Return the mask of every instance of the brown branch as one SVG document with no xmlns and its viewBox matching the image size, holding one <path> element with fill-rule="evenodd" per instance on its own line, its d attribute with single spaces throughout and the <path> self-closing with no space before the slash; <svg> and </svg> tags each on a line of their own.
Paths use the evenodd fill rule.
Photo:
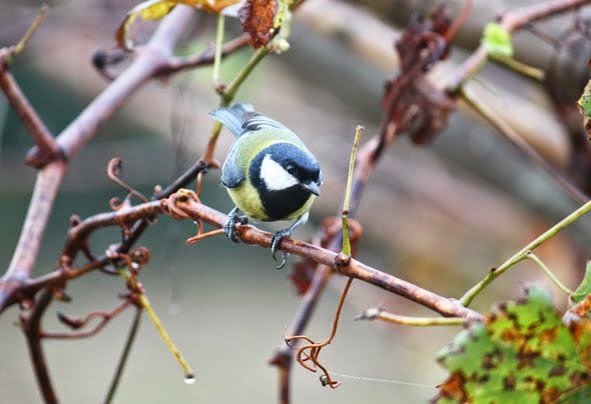
<svg viewBox="0 0 591 404">
<path fill-rule="evenodd" d="M 45 167 L 39 172 L 25 221 L 12 260 L 6 273 L 0 280 L 0 313 L 8 302 L 18 298 L 19 289 L 30 276 L 37 257 L 47 222 L 53 206 L 53 202 L 66 169 L 65 163 L 60 160 L 56 160 Z"/>
<path fill-rule="evenodd" d="M 26 337 L 30 355 L 36 377 L 37 382 L 45 403 L 50 404 L 54 404 L 58 403 L 48 370 L 41 342 L 41 321 L 42 317 L 52 300 L 53 296 L 53 291 L 47 288 L 36 303 L 31 314 L 28 318 L 21 316 L 21 323 Z"/>
<path fill-rule="evenodd" d="M 575 9 L 591 2 L 590 0 L 552 0 L 544 2 L 538 3 L 523 7 L 504 13 L 500 19 L 500 23 L 504 29 L 511 33 L 525 27 L 534 22 L 548 17 L 555 16 L 573 9 Z M 463 84 L 477 74 L 486 63 L 488 58 L 488 53 L 486 47 L 481 44 L 462 64 L 459 68 L 446 77 L 444 87 L 451 93 L 457 93 Z"/>
<path fill-rule="evenodd" d="M 469 107 L 498 130 L 502 134 L 511 141 L 513 145 L 531 161 L 543 170 L 555 181 L 574 199 L 582 203 L 587 202 L 590 198 L 575 184 L 572 181 L 557 170 L 511 126 L 500 117 L 484 103 L 479 101 L 478 97 L 472 94 L 470 90 L 466 87 L 462 88 L 459 96 L 466 104 Z"/>
<path fill-rule="evenodd" d="M 454 300 L 443 297 L 403 280 L 373 268 L 354 259 L 332 251 L 297 240 L 286 238 L 281 244 L 281 250 L 303 257 L 310 258 L 320 264 L 328 266 L 344 275 L 359 279 L 406 298 L 445 316 L 453 316 L 471 318 L 481 318 L 480 314 L 459 304 Z M 222 227 L 227 219 L 226 215 L 207 206 L 196 202 L 191 197 L 173 195 L 177 207 L 187 214 L 192 220 L 202 220 L 216 227 Z M 262 231 L 250 225 L 239 225 L 236 229 L 236 233 L 244 244 L 258 245 L 265 248 L 269 248 L 274 234 Z"/>
<path fill-rule="evenodd" d="M 115 225 L 122 225 L 128 223 L 132 224 L 141 219 L 146 218 L 151 218 L 162 212 L 161 211 L 160 201 L 156 200 L 131 207 L 124 207 L 117 211 L 98 214 L 90 217 L 72 228 L 68 233 L 68 237 L 62 254 L 73 261 L 90 233 L 99 228 Z"/>
<path fill-rule="evenodd" d="M 99 95 L 56 139 L 65 159 L 71 159 L 76 153 L 141 85 L 159 72 L 168 62 L 175 44 L 180 38 L 194 11 L 187 7 L 177 7 L 162 23 L 148 44 L 142 49 L 137 58 L 124 73 Z M 56 160 L 45 166 L 39 173 L 35 188 L 17 246 L 8 270 L 0 280 L 0 312 L 12 302 L 18 299 L 19 288 L 22 282 L 27 280 L 34 267 L 47 222 L 60 184 L 66 169 L 65 162 Z M 41 166 L 45 163 L 43 150 L 36 146 L 28 154 L 28 160 L 34 164 Z"/>
<path fill-rule="evenodd" d="M 36 112 L 25 95 L 9 70 L 2 54 L 7 48 L 0 49 L 0 87 L 6 96 L 11 106 L 19 117 L 38 148 L 40 156 L 46 161 L 50 161 L 61 156 L 60 148 L 55 139 Z M 33 165 L 28 159 L 26 164 Z"/>
<path fill-rule="evenodd" d="M 453 300 L 441 296 L 386 273 L 380 271 L 341 254 L 297 240 L 286 238 L 281 244 L 281 249 L 296 255 L 312 259 L 318 263 L 329 267 L 347 276 L 359 279 L 416 302 L 445 316 L 453 316 L 471 318 L 480 318 L 480 314 L 462 306 Z M 162 207 L 160 201 L 153 201 L 120 211 L 96 215 L 86 220 L 76 227 L 74 233 L 86 236 L 92 231 L 104 226 L 115 225 L 130 218 L 136 218 L 141 215 L 151 216 L 167 210 L 165 203 Z M 192 191 L 183 190 L 170 198 L 167 203 L 174 203 L 177 208 L 184 212 L 187 218 L 204 221 L 216 227 L 221 228 L 227 219 L 226 215 L 196 201 L 190 197 Z M 75 278 L 89 271 L 100 267 L 101 262 L 93 262 L 85 266 L 77 269 L 61 268 L 51 273 L 27 282 L 21 288 L 24 293 L 31 293 L 42 288 L 60 284 L 67 280 Z M 270 248 L 272 234 L 258 229 L 253 226 L 237 226 L 236 233 L 244 243 Z"/>
<path fill-rule="evenodd" d="M 161 69 L 161 74 L 169 74 L 188 69 L 212 64 L 214 60 L 215 48 L 210 48 L 198 55 L 183 56 L 170 59 L 166 66 Z M 233 53 L 249 44 L 249 35 L 244 34 L 226 43 L 222 48 L 222 56 L 226 56 Z"/>
<path fill-rule="evenodd" d="M 485 46 L 481 44 L 460 66 L 445 79 L 443 85 L 447 92 L 456 96 L 464 96 L 466 102 L 502 133 L 528 158 L 542 169 L 574 198 L 580 202 L 585 202 L 590 198 L 576 184 L 556 170 L 551 164 L 523 139 L 508 125 L 488 113 L 484 105 L 479 105 L 474 97 L 470 97 L 463 85 L 473 77 L 484 67 L 488 60 L 488 52 Z M 504 29 L 511 33 L 523 28 L 528 27 L 534 22 L 548 17 L 552 17 L 570 10 L 575 9 L 591 2 L 590 0 L 553 0 L 531 5 L 507 12 L 501 16 L 500 23 Z"/>
<path fill-rule="evenodd" d="M 138 332 L 141 318 L 143 311 L 140 307 L 137 307 L 132 324 L 129 331 L 123 351 L 120 358 L 106 397 L 104 403 L 107 404 L 111 403 L 113 399 L 122 376 L 125 365 L 131 351 L 131 348 Z"/>
<path fill-rule="evenodd" d="M 99 322 L 94 327 L 87 331 L 62 333 L 54 332 L 41 332 L 41 338 L 64 339 L 76 339 L 87 338 L 95 335 L 105 327 L 109 321 L 125 310 L 129 305 L 133 303 L 133 300 L 128 298 L 121 303 L 110 312 L 100 311 L 96 311 L 89 314 L 84 319 L 71 319 L 62 315 L 59 316 L 63 323 L 69 324 L 75 328 L 83 327 L 90 321 L 95 318 L 100 318 Z"/>
</svg>

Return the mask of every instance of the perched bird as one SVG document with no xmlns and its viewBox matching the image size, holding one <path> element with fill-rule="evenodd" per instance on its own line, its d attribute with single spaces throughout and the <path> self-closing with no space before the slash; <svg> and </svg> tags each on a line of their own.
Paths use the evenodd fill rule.
<svg viewBox="0 0 591 404">
<path fill-rule="evenodd" d="M 239 103 L 229 108 L 218 108 L 208 115 L 219 121 L 233 133 L 236 137 L 222 168 L 222 183 L 227 190 L 235 205 L 224 227 L 225 235 L 235 242 L 239 242 L 234 233 L 234 229 L 237 223 L 247 223 L 246 216 L 256 220 L 267 221 L 296 220 L 290 227 L 276 232 L 273 237 L 271 247 L 274 260 L 277 248 L 282 238 L 290 236 L 295 228 L 307 221 L 309 210 L 315 198 L 319 195 L 323 177 L 318 162 L 299 137 L 282 124 L 255 111 L 251 105 Z M 288 254 L 284 252 L 282 263 L 276 268 L 281 269 L 285 264 Z"/>
</svg>

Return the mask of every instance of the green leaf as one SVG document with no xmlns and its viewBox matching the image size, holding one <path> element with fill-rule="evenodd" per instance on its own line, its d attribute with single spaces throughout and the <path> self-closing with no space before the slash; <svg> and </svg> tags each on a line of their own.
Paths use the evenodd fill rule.
<svg viewBox="0 0 591 404">
<path fill-rule="evenodd" d="M 588 402 L 575 399 L 588 394 L 591 383 L 591 321 L 587 318 L 571 323 L 568 328 L 563 324 L 561 316 L 553 307 L 549 294 L 541 288 L 531 288 L 525 299 L 498 304 L 487 316 L 483 322 L 475 322 L 457 336 L 451 345 L 441 351 L 438 360 L 451 374 L 441 386 L 439 394 L 434 401 L 438 403 L 494 403 L 517 402 L 524 404 L 568 400 L 564 402 Z"/>
<path fill-rule="evenodd" d="M 582 94 L 578 101 L 578 104 L 581 110 L 581 112 L 586 118 L 591 117 L 591 81 L 586 84 L 586 85 Z"/>
<path fill-rule="evenodd" d="M 485 27 L 481 42 L 487 49 L 489 53 L 494 56 L 501 56 L 512 57 L 514 53 L 512 42 L 511 35 L 503 26 L 497 23 L 488 23 Z"/>
<path fill-rule="evenodd" d="M 583 279 L 581 283 L 571 296 L 571 300 L 575 303 L 577 303 L 584 299 L 586 295 L 591 294 L 591 261 L 589 261 L 586 267 L 586 271 Z"/>
</svg>

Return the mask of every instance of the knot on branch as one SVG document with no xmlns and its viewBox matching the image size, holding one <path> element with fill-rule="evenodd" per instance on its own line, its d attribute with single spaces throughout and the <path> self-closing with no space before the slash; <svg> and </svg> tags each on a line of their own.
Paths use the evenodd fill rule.
<svg viewBox="0 0 591 404">
<path fill-rule="evenodd" d="M 414 144 L 423 144 L 429 141 L 443 129 L 447 123 L 448 116 L 455 106 L 455 101 L 449 94 L 433 86 L 427 78 L 427 74 L 435 63 L 447 57 L 449 50 L 449 44 L 448 35 L 451 29 L 451 21 L 447 15 L 444 7 L 440 7 L 427 18 L 418 18 L 410 23 L 395 45 L 400 61 L 400 67 L 395 76 L 385 84 L 385 90 L 382 104 L 386 114 L 382 128 L 382 137 L 387 141 L 391 140 L 396 133 L 407 132 Z"/>
<path fill-rule="evenodd" d="M 109 81 L 115 80 L 120 72 L 120 71 L 115 72 L 112 68 L 121 67 L 121 64 L 129 59 L 129 52 L 119 48 L 113 48 L 111 49 L 98 49 L 94 51 L 91 60 L 92 64 L 101 75 Z"/>
<path fill-rule="evenodd" d="M 177 220 L 189 219 L 193 219 L 197 227 L 197 234 L 194 236 L 186 240 L 186 244 L 194 244 L 206 238 L 224 233 L 223 229 L 218 229 L 208 232 L 204 232 L 204 227 L 202 219 L 194 219 L 191 215 L 184 211 L 181 205 L 183 204 L 196 203 L 201 204 L 200 195 L 201 191 L 203 170 L 197 177 L 197 192 L 185 189 L 181 189 L 166 199 L 161 199 L 161 208 L 163 213 Z"/>
<path fill-rule="evenodd" d="M 180 204 L 192 202 L 195 203 L 201 203 L 200 199 L 196 192 L 186 189 L 181 189 L 166 199 L 162 199 L 160 203 L 163 213 L 171 217 L 176 220 L 182 220 L 191 218 L 191 216 L 184 211 L 179 205 Z"/>
<path fill-rule="evenodd" d="M 302 295 L 306 293 L 311 283 L 319 263 L 310 258 L 305 258 L 293 265 L 292 270 L 289 275 L 298 295 Z M 322 229 L 317 236 L 308 241 L 311 244 L 324 248 L 328 248 L 334 239 L 342 236 L 342 222 L 341 218 L 335 217 L 330 217 L 323 220 Z M 362 235 L 362 226 L 357 220 L 349 218 L 349 235 L 352 255 L 355 256 L 358 250 L 358 242 Z M 340 266 L 336 261 L 335 266 Z"/>
</svg>

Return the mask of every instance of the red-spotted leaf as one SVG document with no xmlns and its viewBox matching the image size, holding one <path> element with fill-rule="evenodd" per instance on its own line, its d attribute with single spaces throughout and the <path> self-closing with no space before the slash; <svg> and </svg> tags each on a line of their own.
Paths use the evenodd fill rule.
<svg viewBox="0 0 591 404">
<path fill-rule="evenodd" d="M 439 394 L 433 401 L 437 403 L 572 403 L 587 402 L 591 385 L 591 322 L 585 315 L 565 325 L 560 314 L 552 305 L 551 297 L 542 289 L 531 287 L 526 298 L 500 304 L 487 314 L 483 322 L 475 322 L 459 334 L 451 344 L 440 353 L 439 361 L 450 373 L 449 377 L 439 388 Z"/>
</svg>

